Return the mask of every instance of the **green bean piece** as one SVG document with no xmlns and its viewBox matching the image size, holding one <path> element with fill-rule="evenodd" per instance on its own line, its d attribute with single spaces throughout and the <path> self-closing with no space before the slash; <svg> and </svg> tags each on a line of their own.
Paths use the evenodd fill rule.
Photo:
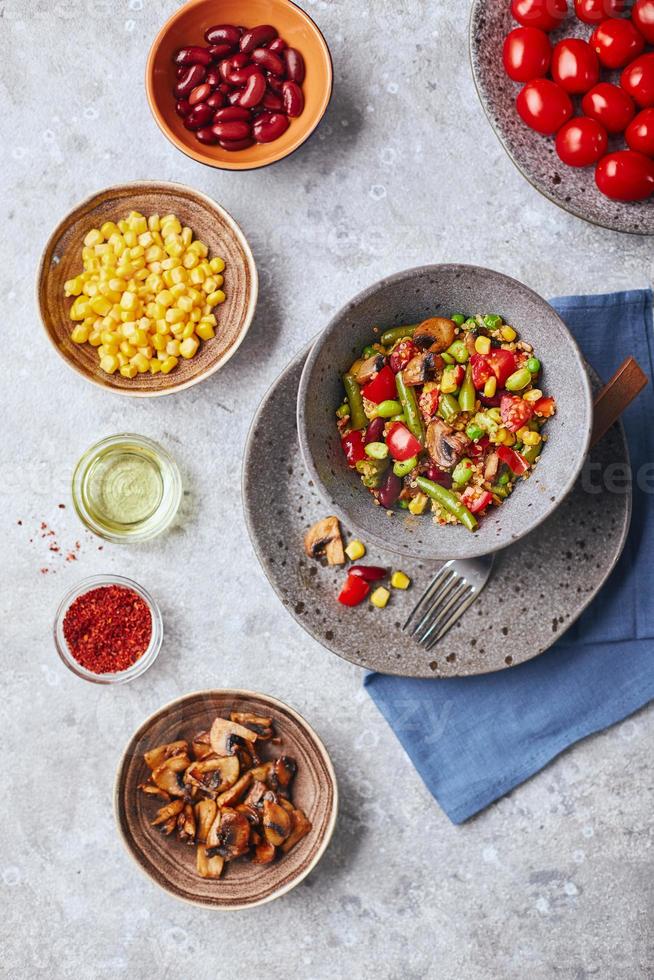
<svg viewBox="0 0 654 980">
<path fill-rule="evenodd" d="M 489 314 L 483 317 L 484 324 L 491 330 L 496 330 L 502 325 L 503 321 L 502 317 L 498 315 L 493 314 Z"/>
<path fill-rule="evenodd" d="M 461 326 L 465 323 L 466 317 L 462 314 L 453 314 L 451 317 L 452 321 L 459 326 Z"/>
<path fill-rule="evenodd" d="M 452 473 L 452 479 L 455 484 L 460 485 L 464 485 L 468 483 L 472 476 L 473 471 L 472 466 L 472 461 L 468 458 L 463 458 L 456 466 Z"/>
<path fill-rule="evenodd" d="M 468 412 L 474 411 L 476 402 L 476 391 L 472 379 L 472 374 L 471 367 L 469 364 L 466 370 L 466 375 L 461 387 L 458 398 L 461 411 Z"/>
<path fill-rule="evenodd" d="M 378 404 L 375 413 L 375 417 L 390 418 L 395 415 L 402 413 L 402 406 L 400 402 L 396 400 L 385 400 Z"/>
<path fill-rule="evenodd" d="M 398 421 L 403 423 L 406 424 L 406 417 L 403 413 L 391 417 L 390 421 L 394 422 Z"/>
<path fill-rule="evenodd" d="M 458 400 L 451 394 L 445 394 L 440 397 L 439 404 L 438 413 L 447 423 L 460 413 L 460 406 Z"/>
<path fill-rule="evenodd" d="M 417 477 L 417 484 L 423 492 L 450 513 L 457 518 L 458 521 L 471 531 L 477 530 L 478 523 L 474 515 L 461 502 L 452 492 L 428 479 L 424 477 Z"/>
<path fill-rule="evenodd" d="M 465 343 L 461 340 L 455 340 L 446 351 L 450 355 L 460 364 L 466 363 L 469 359 L 469 353 Z"/>
<path fill-rule="evenodd" d="M 381 337 L 381 342 L 383 346 L 389 346 L 404 338 L 412 337 L 419 324 L 412 324 L 414 325 L 399 326 L 385 331 Z"/>
<path fill-rule="evenodd" d="M 477 441 L 482 438 L 484 434 L 484 430 L 479 425 L 474 422 L 470 422 L 466 428 L 466 435 L 473 441 Z"/>
<path fill-rule="evenodd" d="M 537 374 L 541 368 L 541 363 L 539 359 L 535 357 L 531 357 L 527 360 L 526 365 L 527 369 L 533 374 Z"/>
<path fill-rule="evenodd" d="M 379 351 L 375 350 L 377 349 L 371 345 L 367 345 L 362 351 L 361 356 L 366 359 L 373 356 L 379 354 Z"/>
<path fill-rule="evenodd" d="M 343 378 L 343 382 L 349 407 L 350 421 L 352 428 L 356 430 L 361 429 L 366 427 L 368 423 L 363 404 L 363 400 L 359 385 L 351 374 L 345 374 Z"/>
<path fill-rule="evenodd" d="M 339 418 L 343 418 L 349 416 L 350 410 L 349 403 L 345 402 L 337 409 L 336 413 Z"/>
<path fill-rule="evenodd" d="M 425 434 L 423 422 L 416 398 L 413 388 L 405 384 L 402 371 L 396 375 L 396 384 L 400 401 L 406 417 L 406 426 L 419 441 L 424 445 Z"/>
<path fill-rule="evenodd" d="M 542 443 L 539 443 L 535 446 L 529 446 L 525 447 L 522 453 L 524 459 L 530 464 L 534 464 L 542 449 Z"/>
<path fill-rule="evenodd" d="M 455 359 L 452 355 L 447 353 L 448 352 L 443 352 L 440 356 L 442 357 L 443 361 L 447 364 L 453 364 L 455 363 Z"/>
<path fill-rule="evenodd" d="M 364 449 L 366 455 L 373 459 L 380 460 L 386 459 L 389 454 L 388 446 L 383 442 L 371 442 L 366 445 Z"/>
<path fill-rule="evenodd" d="M 396 461 L 393 466 L 393 471 L 396 476 L 402 478 L 410 473 L 418 464 L 418 459 L 416 455 L 407 460 L 403 461 Z"/>
<path fill-rule="evenodd" d="M 515 392 L 519 391 L 527 387 L 531 382 L 531 372 L 525 367 L 519 369 L 509 376 L 505 383 L 505 386 L 508 391 Z"/>
<path fill-rule="evenodd" d="M 361 476 L 362 482 L 365 487 L 372 489 L 378 489 L 382 485 L 385 473 L 389 466 L 389 458 L 381 460 L 369 458 L 365 460 L 359 460 L 356 464 L 356 470 Z"/>
</svg>

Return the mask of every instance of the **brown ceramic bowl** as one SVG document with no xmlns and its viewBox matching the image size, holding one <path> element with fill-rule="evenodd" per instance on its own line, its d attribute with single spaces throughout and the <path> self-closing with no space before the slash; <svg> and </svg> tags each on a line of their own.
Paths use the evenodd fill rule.
<svg viewBox="0 0 654 980">
<path fill-rule="evenodd" d="M 330 53 L 324 37 L 312 19 L 291 0 L 190 0 L 168 19 L 153 42 L 146 65 L 146 91 L 151 110 L 160 129 L 178 149 L 197 161 L 213 167 L 231 170 L 255 169 L 278 161 L 292 153 L 308 139 L 320 122 L 330 101 L 333 82 L 333 71 Z M 261 24 L 272 24 L 290 47 L 297 48 L 303 55 L 306 66 L 306 77 L 302 85 L 305 102 L 304 110 L 300 116 L 291 120 L 291 125 L 278 140 L 266 144 L 257 144 L 247 149 L 235 152 L 201 144 L 185 126 L 175 110 L 175 99 L 172 92 L 175 82 L 175 67 L 172 60 L 178 48 L 195 44 L 205 46 L 204 33 L 211 25 L 230 24 L 251 27 Z"/>
<path fill-rule="evenodd" d="M 210 198 L 184 185 L 162 182 L 136 182 L 108 188 L 83 201 L 59 223 L 48 240 L 40 264 L 37 281 L 37 299 L 46 334 L 58 353 L 78 374 L 102 388 L 137 397 L 148 397 L 167 394 L 187 388 L 212 375 L 235 353 L 246 335 L 255 311 L 258 289 L 258 277 L 253 257 L 243 233 L 232 217 Z M 221 256 L 227 265 L 224 272 L 226 301 L 214 310 L 218 323 L 215 337 L 201 344 L 195 356 L 188 360 L 182 359 L 168 375 L 137 374 L 132 380 L 118 374 L 108 375 L 100 369 L 97 351 L 88 344 L 78 345 L 69 340 L 73 324 L 68 313 L 74 299 L 64 297 L 64 282 L 79 272 L 82 266 L 81 253 L 84 238 L 90 229 L 106 221 L 124 218 L 130 210 L 138 210 L 147 216 L 174 212 L 209 248 L 210 257 Z"/>
<path fill-rule="evenodd" d="M 263 904 L 281 896 L 303 880 L 316 865 L 328 846 L 336 821 L 338 794 L 335 773 L 323 743 L 304 719 L 287 705 L 269 696 L 241 690 L 199 691 L 166 704 L 143 723 L 131 739 L 119 764 L 114 792 L 115 815 L 119 831 L 129 853 L 142 871 L 173 896 L 193 904 L 223 910 L 236 910 Z M 145 751 L 159 744 L 190 736 L 209 727 L 217 714 L 226 718 L 231 710 L 248 711 L 273 717 L 281 743 L 271 747 L 271 755 L 286 753 L 293 756 L 299 765 L 293 785 L 292 799 L 308 815 L 313 829 L 287 854 L 270 866 L 256 865 L 243 859 L 227 864 L 220 880 L 200 879 L 195 868 L 195 849 L 172 837 L 165 837 L 150 825 L 158 806 L 137 787 L 150 774 L 142 756 Z"/>
</svg>

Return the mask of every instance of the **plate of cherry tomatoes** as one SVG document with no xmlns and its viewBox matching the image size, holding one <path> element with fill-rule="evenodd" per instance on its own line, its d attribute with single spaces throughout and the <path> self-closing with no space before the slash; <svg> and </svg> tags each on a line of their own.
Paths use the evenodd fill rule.
<svg viewBox="0 0 654 980">
<path fill-rule="evenodd" d="M 475 0 L 471 14 L 470 39 L 473 73 L 480 99 L 496 134 L 516 166 L 537 190 L 561 207 L 583 219 L 614 230 L 645 235 L 654 234 L 654 0 L 529 0 Z"/>
</svg>

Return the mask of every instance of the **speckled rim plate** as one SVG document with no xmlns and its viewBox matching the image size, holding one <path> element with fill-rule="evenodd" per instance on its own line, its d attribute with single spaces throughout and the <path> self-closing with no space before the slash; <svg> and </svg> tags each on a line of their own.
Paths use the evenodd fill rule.
<svg viewBox="0 0 654 980">
<path fill-rule="evenodd" d="M 630 203 L 611 201 L 600 193 L 595 184 L 593 168 L 571 168 L 561 162 L 555 152 L 554 141 L 531 130 L 519 119 L 514 103 L 521 86 L 505 76 L 502 61 L 502 47 L 505 36 L 517 23 L 512 19 L 509 0 L 474 0 L 471 11 L 469 36 L 472 73 L 482 106 L 500 142 L 517 168 L 533 187 L 558 206 L 583 220 L 616 231 L 641 235 L 654 235 L 654 200 Z M 571 14 L 560 28 L 550 34 L 554 43 L 566 36 L 590 37 L 592 27 L 583 23 Z M 609 151 L 627 147 L 620 137 L 610 137 Z M 602 80 L 616 81 L 620 73 L 603 71 Z"/>
<path fill-rule="evenodd" d="M 592 473 L 602 473 L 608 464 L 630 462 L 622 424 L 616 425 L 590 454 L 579 482 L 550 518 L 519 542 L 498 553 L 493 577 L 484 591 L 437 648 L 427 653 L 401 631 L 402 623 L 441 563 L 413 561 L 371 547 L 363 561 L 393 569 L 402 568 L 413 580 L 407 592 L 394 590 L 387 609 L 379 610 L 367 603 L 350 610 L 335 600 L 345 577 L 344 567 L 326 568 L 305 556 L 302 537 L 309 525 L 326 515 L 325 507 L 305 470 L 298 445 L 295 410 L 299 380 L 308 350 L 299 353 L 267 392 L 252 423 L 245 450 L 242 479 L 245 518 L 252 544 L 269 582 L 290 614 L 311 636 L 332 652 L 355 665 L 389 674 L 418 677 L 446 677 L 488 673 L 519 664 L 544 652 L 571 626 L 603 586 L 622 553 L 631 518 L 631 493 L 610 493 L 591 482 L 592 493 L 583 489 Z M 601 382 L 590 368 L 591 381 L 597 389 Z"/>
</svg>

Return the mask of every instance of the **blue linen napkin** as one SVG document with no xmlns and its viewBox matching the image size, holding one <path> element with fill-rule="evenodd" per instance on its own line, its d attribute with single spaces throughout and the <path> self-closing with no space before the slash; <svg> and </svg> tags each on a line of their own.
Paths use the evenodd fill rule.
<svg viewBox="0 0 654 980">
<path fill-rule="evenodd" d="M 534 774 L 570 745 L 623 719 L 654 698 L 654 591 L 650 586 L 650 564 L 654 549 L 654 500 L 635 479 L 639 471 L 654 476 L 654 418 L 652 291 L 640 290 L 612 294 L 564 297 L 551 302 L 576 337 L 586 357 L 602 378 L 608 379 L 626 356 L 632 353 L 651 380 L 624 416 L 634 478 L 633 520 L 620 563 L 599 596 L 561 640 L 543 655 L 512 669 L 476 677 L 420 680 L 371 673 L 364 678 L 367 689 L 416 767 L 426 785 L 453 823 L 462 823 Z"/>
</svg>

